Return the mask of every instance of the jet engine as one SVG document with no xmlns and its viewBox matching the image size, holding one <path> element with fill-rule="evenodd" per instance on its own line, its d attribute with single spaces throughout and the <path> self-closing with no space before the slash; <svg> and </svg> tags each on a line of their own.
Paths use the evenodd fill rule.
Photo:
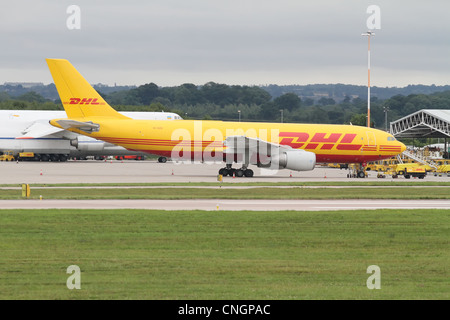
<svg viewBox="0 0 450 320">
<path fill-rule="evenodd" d="M 302 150 L 291 150 L 287 151 L 282 151 L 277 155 L 272 156 L 271 167 L 275 169 L 288 169 L 298 171 L 309 171 L 314 169 L 316 162 L 316 156 L 314 153 Z"/>
<path fill-rule="evenodd" d="M 83 139 L 83 137 L 77 137 L 77 138 L 70 141 L 71 145 L 77 148 L 77 150 L 84 151 L 100 151 L 104 150 L 105 144 L 105 142 L 93 139 L 87 138 L 89 139 Z"/>
</svg>

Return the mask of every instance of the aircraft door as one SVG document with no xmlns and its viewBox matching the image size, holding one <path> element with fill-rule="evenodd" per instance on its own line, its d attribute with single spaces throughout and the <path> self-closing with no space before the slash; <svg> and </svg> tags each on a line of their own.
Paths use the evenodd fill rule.
<svg viewBox="0 0 450 320">
<path fill-rule="evenodd" d="M 368 132 L 367 135 L 367 145 L 370 146 L 376 146 L 376 138 L 375 133 L 371 132 Z"/>
</svg>

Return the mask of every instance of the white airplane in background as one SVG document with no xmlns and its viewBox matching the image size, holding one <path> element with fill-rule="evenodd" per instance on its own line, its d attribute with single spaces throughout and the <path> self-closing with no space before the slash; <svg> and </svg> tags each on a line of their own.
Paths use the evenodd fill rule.
<svg viewBox="0 0 450 320">
<path fill-rule="evenodd" d="M 55 127 L 49 124 L 49 120 L 57 118 L 62 118 L 66 117 L 65 111 L 29 110 L 0 110 L 0 152 L 12 151 L 14 155 L 24 152 L 34 152 L 34 160 L 49 161 L 65 161 L 70 157 L 83 158 L 90 156 L 112 156 L 135 155 L 144 155 L 139 152 L 131 151 L 116 145 L 81 135 Z M 133 119 L 148 120 L 183 120 L 178 114 L 166 112 L 122 112 L 122 114 Z M 164 162 L 165 158 L 158 161 Z"/>
</svg>

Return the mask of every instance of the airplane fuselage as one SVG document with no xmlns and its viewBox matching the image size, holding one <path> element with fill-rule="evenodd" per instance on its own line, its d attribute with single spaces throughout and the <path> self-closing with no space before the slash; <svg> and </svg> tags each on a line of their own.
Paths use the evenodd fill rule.
<svg viewBox="0 0 450 320">
<path fill-rule="evenodd" d="M 274 143 L 315 153 L 317 162 L 328 163 L 363 163 L 392 157 L 403 151 L 403 144 L 399 142 L 391 135 L 381 130 L 351 125 L 295 124 L 244 122 L 203 121 L 197 120 L 170 121 L 159 121 L 116 119 L 98 118 L 89 119 L 99 125 L 99 131 L 88 134 L 98 139 L 125 147 L 127 149 L 146 152 L 168 157 L 173 156 L 174 151 L 183 153 L 183 158 L 189 158 L 202 161 L 212 154 L 217 160 L 226 148 L 223 143 L 226 137 L 233 136 L 245 136 L 251 138 L 257 138 Z M 74 132 L 81 132 L 75 128 Z"/>
</svg>

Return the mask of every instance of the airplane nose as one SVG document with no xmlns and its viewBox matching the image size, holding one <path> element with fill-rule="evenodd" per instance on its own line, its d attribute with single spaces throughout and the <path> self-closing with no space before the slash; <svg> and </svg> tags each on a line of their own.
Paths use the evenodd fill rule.
<svg viewBox="0 0 450 320">
<path fill-rule="evenodd" d="M 406 145 L 400 142 L 399 142 L 401 149 L 401 153 L 402 153 L 407 149 Z"/>
</svg>

